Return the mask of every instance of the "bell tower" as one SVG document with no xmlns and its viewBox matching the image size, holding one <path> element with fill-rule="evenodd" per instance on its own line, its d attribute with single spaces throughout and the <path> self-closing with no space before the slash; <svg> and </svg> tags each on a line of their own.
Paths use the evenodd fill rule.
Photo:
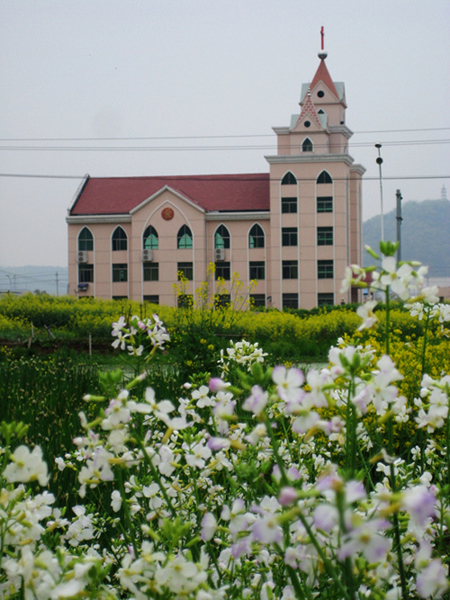
<svg viewBox="0 0 450 600">
<path fill-rule="evenodd" d="M 355 163 L 347 147 L 353 132 L 346 125 L 346 100 L 344 83 L 333 81 L 326 64 L 327 54 L 324 49 L 324 32 L 321 28 L 321 50 L 318 55 L 320 62 L 313 79 L 301 86 L 300 113 L 291 116 L 290 125 L 272 128 L 277 136 L 277 155 L 266 156 L 270 169 L 271 252 L 270 260 L 271 278 L 274 288 L 271 292 L 273 305 L 279 308 L 311 308 L 319 306 L 360 300 L 357 288 L 342 296 L 339 292 L 346 265 L 361 262 L 362 200 L 362 176 L 366 169 Z"/>
</svg>

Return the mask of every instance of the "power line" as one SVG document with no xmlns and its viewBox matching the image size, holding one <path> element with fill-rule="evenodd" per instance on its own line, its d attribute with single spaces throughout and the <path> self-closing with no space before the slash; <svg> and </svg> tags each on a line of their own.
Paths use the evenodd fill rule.
<svg viewBox="0 0 450 600">
<path fill-rule="evenodd" d="M 61 152 L 178 152 L 229 151 L 252 150 L 272 150 L 277 149 L 282 151 L 284 146 L 275 144 L 261 145 L 215 145 L 183 146 L 179 145 L 175 146 L 67 146 L 0 146 L 0 151 L 44 152 L 50 152 L 54 151 Z M 383 146 L 412 146 L 423 145 L 446 144 L 450 143 L 450 139 L 428 139 L 426 140 L 405 140 L 383 141 Z M 373 146 L 373 141 L 352 143 L 350 148 L 356 148 L 369 147 Z M 328 144 L 314 144 L 315 149 L 328 148 Z M 290 154 L 291 145 L 285 146 L 288 155 Z"/>
<path fill-rule="evenodd" d="M 178 175 L 174 176 L 167 175 L 147 176 L 134 176 L 92 177 L 92 179 L 126 179 L 141 180 L 154 179 L 183 181 L 184 179 L 192 181 L 213 180 L 218 181 L 222 180 L 233 181 L 260 181 L 261 177 L 247 177 L 236 175 L 234 178 L 227 174 L 222 175 L 188 175 L 182 176 Z M 55 179 L 84 179 L 86 175 L 80 176 L 58 175 L 26 174 L 22 174 L 0 173 L 0 177 L 11 178 L 32 178 Z M 383 180 L 415 180 L 438 179 L 449 179 L 450 175 L 426 175 L 404 176 L 400 175 L 386 176 L 383 175 Z M 379 180 L 379 176 L 367 176 L 363 175 L 363 181 Z M 317 177 L 306 178 L 302 177 L 299 181 L 315 181 Z M 334 177 L 332 181 L 345 181 L 347 178 Z M 271 181 L 281 181 L 281 178 L 272 178 Z M 255 175 L 270 175 L 267 173 L 261 173 Z"/>
<path fill-rule="evenodd" d="M 141 136 L 119 137 L 62 137 L 50 138 L 46 137 L 42 138 L 0 138 L 0 142 L 41 142 L 46 141 L 50 142 L 61 141 L 124 141 L 147 140 L 178 140 L 201 139 L 227 139 L 252 138 L 273 137 L 273 134 L 231 134 L 229 135 L 204 135 L 182 136 Z M 436 127 L 434 128 L 389 129 L 381 130 L 364 130 L 352 132 L 354 135 L 371 133 L 389 133 L 412 132 L 439 131 L 443 131 L 450 130 L 450 127 Z"/>
</svg>

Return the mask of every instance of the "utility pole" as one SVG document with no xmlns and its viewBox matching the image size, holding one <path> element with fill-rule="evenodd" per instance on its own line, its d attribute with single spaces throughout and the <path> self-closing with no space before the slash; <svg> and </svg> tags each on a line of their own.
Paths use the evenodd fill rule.
<svg viewBox="0 0 450 600">
<path fill-rule="evenodd" d="M 59 296 L 58 281 L 59 281 L 58 278 L 58 272 L 56 272 L 56 296 Z"/>
<path fill-rule="evenodd" d="M 397 240 L 398 244 L 397 255 L 397 262 L 401 262 L 401 224 L 403 219 L 402 216 L 401 205 L 402 197 L 401 192 L 398 188 L 396 191 L 396 209 L 397 231 Z"/>
</svg>

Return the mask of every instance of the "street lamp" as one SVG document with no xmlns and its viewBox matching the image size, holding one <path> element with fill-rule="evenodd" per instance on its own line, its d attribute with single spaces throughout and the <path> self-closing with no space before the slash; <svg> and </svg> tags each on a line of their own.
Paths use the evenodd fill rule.
<svg viewBox="0 0 450 600">
<path fill-rule="evenodd" d="M 381 216 L 381 241 L 384 241 L 384 221 L 383 198 L 382 174 L 382 166 L 383 161 L 380 150 L 382 146 L 379 142 L 374 145 L 378 150 L 378 156 L 376 162 L 379 167 L 379 172 L 380 194 Z"/>
</svg>

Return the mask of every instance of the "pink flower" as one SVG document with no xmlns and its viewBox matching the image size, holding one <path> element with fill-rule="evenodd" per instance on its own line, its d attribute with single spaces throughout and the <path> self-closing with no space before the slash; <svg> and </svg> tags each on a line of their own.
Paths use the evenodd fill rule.
<svg viewBox="0 0 450 600">
<path fill-rule="evenodd" d="M 201 537 L 203 541 L 210 541 L 214 535 L 217 527 L 217 523 L 216 519 L 212 513 L 208 512 L 203 517 L 201 523 Z"/>
<path fill-rule="evenodd" d="M 446 570 L 439 559 L 433 559 L 428 565 L 417 577 L 417 592 L 421 598 L 440 598 L 448 588 L 448 584 L 446 576 Z"/>
<path fill-rule="evenodd" d="M 268 393 L 263 391 L 261 387 L 257 385 L 252 387 L 252 392 L 250 396 L 246 399 L 243 405 L 243 409 L 250 411 L 254 414 L 258 416 L 262 413 L 268 401 Z"/>
<path fill-rule="evenodd" d="M 434 489 L 430 489 L 423 485 L 419 485 L 406 491 L 402 500 L 402 505 L 410 515 L 412 520 L 421 526 L 424 526 L 428 518 L 433 517 L 436 513 L 435 509 L 436 499 Z"/>
<path fill-rule="evenodd" d="M 283 506 L 287 506 L 293 503 L 298 497 L 298 493 L 296 489 L 290 486 L 286 486 L 281 489 L 280 494 L 278 499 L 279 503 Z"/>
</svg>

